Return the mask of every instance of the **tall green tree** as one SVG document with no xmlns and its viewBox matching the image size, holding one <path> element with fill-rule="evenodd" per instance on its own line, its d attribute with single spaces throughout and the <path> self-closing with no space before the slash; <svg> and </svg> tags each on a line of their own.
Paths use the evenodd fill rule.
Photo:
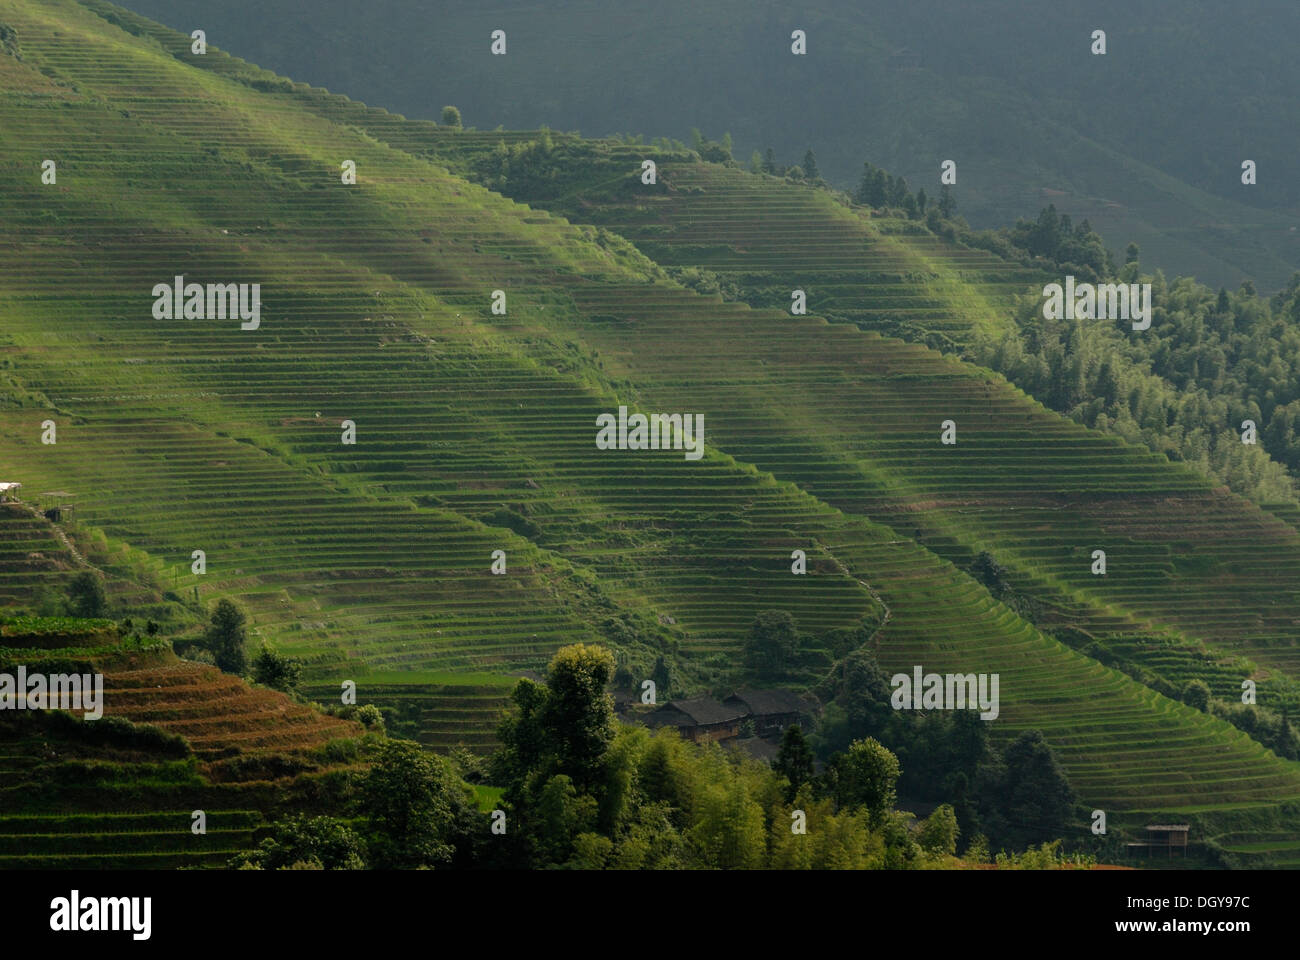
<svg viewBox="0 0 1300 960">
<path fill-rule="evenodd" d="M 234 857 L 229 865 L 234 868 L 253 868 L 269 870 L 292 869 L 304 865 L 326 870 L 360 870 L 366 867 L 364 859 L 365 849 L 363 841 L 346 822 L 326 816 L 310 817 L 298 814 L 277 822 L 271 827 L 271 835 L 262 840 L 257 850 Z"/>
<path fill-rule="evenodd" d="M 283 656 L 268 647 L 264 647 L 253 663 L 253 677 L 256 682 L 283 692 L 289 692 L 295 689 L 300 681 L 302 664 L 300 660 Z"/>
<path fill-rule="evenodd" d="M 903 207 L 907 198 L 910 194 L 906 180 L 902 177 L 886 177 L 886 188 L 889 205 L 893 207 Z"/>
<path fill-rule="evenodd" d="M 1028 238 L 1028 248 L 1033 255 L 1054 259 L 1061 241 L 1060 220 L 1054 205 L 1050 204 L 1042 210 Z"/>
<path fill-rule="evenodd" d="M 941 804 L 923 821 L 919 824 L 917 831 L 917 842 L 921 848 L 932 854 L 941 855 L 955 855 L 959 832 L 957 819 L 953 807 L 948 804 Z"/>
<path fill-rule="evenodd" d="M 798 632 L 797 625 L 792 615 L 785 611 L 764 611 L 756 616 L 744 646 L 744 664 L 762 679 L 780 679 L 793 664 L 798 652 Z"/>
<path fill-rule="evenodd" d="M 801 786 L 811 781 L 815 774 L 815 762 L 813 753 L 799 725 L 795 724 L 785 730 L 773 769 L 789 781 L 786 799 L 791 802 Z"/>
<path fill-rule="evenodd" d="M 669 666 L 662 655 L 657 655 L 651 677 L 655 685 L 657 700 L 666 700 L 671 699 L 672 679 L 672 674 Z"/>
<path fill-rule="evenodd" d="M 816 180 L 820 178 L 820 173 L 813 150 L 810 147 L 805 154 L 803 164 L 803 170 L 805 175 L 808 180 Z"/>
<path fill-rule="evenodd" d="M 384 742 L 377 760 L 360 784 L 360 807 L 370 826 L 370 861 L 373 867 L 396 869 L 433 868 L 450 864 L 459 849 L 469 850 L 475 830 L 480 829 L 472 790 L 459 779 L 446 759 L 424 751 L 418 744 L 401 740 Z"/>
<path fill-rule="evenodd" d="M 513 709 L 497 731 L 503 746 L 493 760 L 494 775 L 506 784 L 503 802 L 513 812 L 524 855 L 552 864 L 568 859 L 569 843 L 576 832 L 556 833 L 552 815 L 559 808 L 591 809 L 601 816 L 603 826 L 610 828 L 626 813 L 630 802 L 627 794 L 632 775 L 624 756 L 610 763 L 609 750 L 617 731 L 612 698 L 604 691 L 617 666 L 614 657 L 605 647 L 577 644 L 561 648 L 552 659 L 542 684 L 522 679 L 512 693 Z"/>
<path fill-rule="evenodd" d="M 888 202 L 888 175 L 884 170 L 876 168 L 872 171 L 870 180 L 867 189 L 867 202 L 873 207 L 884 207 Z"/>
<path fill-rule="evenodd" d="M 1182 690 L 1180 695 L 1183 702 L 1197 710 L 1204 711 L 1208 710 L 1211 697 L 1210 687 L 1202 680 L 1198 678 L 1187 681 Z"/>
<path fill-rule="evenodd" d="M 1021 734 L 1002 751 L 1002 764 L 989 763 L 981 773 L 980 796 L 980 816 L 993 844 L 1019 850 L 1033 844 L 1058 838 L 1071 828 L 1075 796 L 1057 757 L 1039 730 L 1029 730 Z"/>
<path fill-rule="evenodd" d="M 896 713 L 890 705 L 892 690 L 888 680 L 871 651 L 864 647 L 853 651 L 837 664 L 828 678 L 817 690 L 824 700 L 833 700 L 846 712 L 851 739 L 880 734 Z"/>
<path fill-rule="evenodd" d="M 574 841 L 577 836 L 591 831 L 595 826 L 598 805 L 591 796 L 577 792 L 570 777 L 559 773 L 549 778 L 540 789 L 535 803 L 531 822 L 536 854 L 546 863 L 559 864 L 569 860 L 574 851 Z"/>
<path fill-rule="evenodd" d="M 942 184 L 938 206 L 941 215 L 946 219 L 952 218 L 956 211 L 957 205 L 949 184 Z"/>
<path fill-rule="evenodd" d="M 834 796 L 841 808 L 852 809 L 860 807 L 866 809 L 873 822 L 880 822 L 893 805 L 896 797 L 896 785 L 900 775 L 900 766 L 896 755 L 873 737 L 852 742 L 847 752 L 833 756 L 829 765 L 832 776 Z"/>
<path fill-rule="evenodd" d="M 108 608 L 108 600 L 102 576 L 95 570 L 83 570 L 73 578 L 68 587 L 68 594 L 72 610 L 76 616 L 91 618 L 104 617 Z"/>
<path fill-rule="evenodd" d="M 766 849 L 765 821 L 762 806 L 754 800 L 745 781 L 738 779 L 728 783 L 715 782 L 708 785 L 699 799 L 697 819 L 689 831 L 691 841 L 703 866 L 722 869 L 755 869 L 761 867 Z"/>
<path fill-rule="evenodd" d="M 858 186 L 854 193 L 853 198 L 854 202 L 859 204 L 866 205 L 870 204 L 870 190 L 874 167 L 868 162 L 864 162 L 863 169 Z"/>
<path fill-rule="evenodd" d="M 578 789 L 587 789 L 599 780 L 601 763 L 616 731 L 613 699 L 605 690 L 615 668 L 615 659 L 608 649 L 596 645 L 575 644 L 560 649 L 551 660 L 546 677 L 547 692 L 538 716 L 546 735 L 556 771 L 569 775 Z"/>
<path fill-rule="evenodd" d="M 216 665 L 223 671 L 242 675 L 246 667 L 246 653 L 247 635 L 245 614 L 229 599 L 223 598 L 217 602 L 205 635 L 206 645 L 212 654 Z"/>
</svg>

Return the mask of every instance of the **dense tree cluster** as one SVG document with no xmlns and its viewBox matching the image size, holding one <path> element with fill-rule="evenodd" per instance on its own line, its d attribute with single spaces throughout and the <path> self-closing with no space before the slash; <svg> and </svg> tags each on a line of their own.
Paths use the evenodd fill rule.
<svg viewBox="0 0 1300 960">
<path fill-rule="evenodd" d="M 684 742 L 674 731 L 617 726 L 604 684 L 613 669 L 613 659 L 604 649 L 579 646 L 563 649 L 551 664 L 545 683 L 520 682 L 513 696 L 515 710 L 500 730 L 504 748 L 494 762 L 494 779 L 507 784 L 503 800 L 517 834 L 509 847 L 517 865 L 587 867 L 910 866 L 955 850 L 958 836 L 986 831 L 995 845 L 1016 849 L 1060 836 L 1074 818 L 1074 796 L 1055 757 L 1037 732 L 1026 733 L 1001 751 L 989 747 L 985 724 L 973 714 L 903 714 L 889 706 L 889 685 L 870 654 L 862 651 L 847 657 L 831 682 L 837 701 L 828 712 L 829 731 L 809 742 L 798 727 L 788 729 L 771 768 L 736 751 Z M 904 786 L 911 797 L 947 800 L 914 832 L 894 806 L 898 790 Z M 756 626 L 773 634 L 774 642 L 790 641 L 792 622 L 776 614 Z M 808 835 L 791 829 L 800 814 L 806 819 Z M 818 775 L 814 743 L 826 760 Z"/>
<path fill-rule="evenodd" d="M 1114 261 L 1101 236 L 1094 231 L 1086 219 L 1075 225 L 1069 215 L 1059 215 L 1053 203 L 1048 205 L 1033 221 L 1019 218 L 1012 227 L 995 230 L 972 231 L 964 227 L 959 231 L 960 240 L 965 244 L 990 251 L 1007 259 L 1065 274 L 1072 274 L 1081 282 L 1094 282 L 1114 275 L 1116 271 Z"/>
<path fill-rule="evenodd" d="M 744 868 L 798 866 L 842 867 L 900 866 L 915 862 L 922 854 L 891 805 L 898 761 L 879 744 L 854 744 L 833 787 L 813 778 L 811 755 L 788 740 L 778 771 L 733 751 L 685 742 L 673 731 L 618 726 L 604 685 L 613 670 L 613 658 L 606 650 L 578 645 L 561 650 L 550 665 L 545 683 L 520 682 L 513 695 L 515 710 L 500 730 L 504 747 L 494 764 L 495 775 L 507 784 L 503 799 L 514 839 L 503 845 L 518 866 L 588 868 Z M 808 831 L 794 830 L 797 809 Z M 799 783 L 790 783 L 782 771 L 791 773 Z"/>
<path fill-rule="evenodd" d="M 1300 733 L 1290 721 L 1286 709 L 1275 710 L 1252 703 L 1231 702 L 1212 697 L 1209 686 L 1202 679 L 1192 679 L 1185 684 L 1179 697 L 1182 701 L 1195 709 L 1210 713 L 1236 726 L 1283 758 L 1300 761 Z"/>
<path fill-rule="evenodd" d="M 828 186 L 822 175 L 814 151 L 809 147 L 805 152 L 801 164 L 785 165 L 778 163 L 773 149 L 769 147 L 761 155 L 757 150 L 752 153 L 748 167 L 750 173 L 762 173 L 819 186 Z M 702 158 L 706 160 L 712 159 L 702 154 Z"/>
<path fill-rule="evenodd" d="M 242 869 L 429 869 L 472 866 L 485 831 L 475 804 L 473 790 L 462 780 L 460 768 L 452 761 L 429 753 L 410 741 L 383 741 L 369 770 L 355 779 L 346 818 L 296 815 L 278 822 L 256 850 L 233 857 L 230 866 Z"/>
<path fill-rule="evenodd" d="M 487 765 L 462 750 L 448 758 L 431 755 L 412 742 L 366 738 L 372 763 L 367 772 L 348 774 L 336 817 L 298 815 L 276 823 L 256 849 L 233 858 L 230 865 L 247 869 L 474 868 L 608 869 L 907 869 L 949 863 L 965 837 L 966 856 L 987 862 L 990 845 L 1018 850 L 1060 834 L 1072 813 L 1073 797 L 1051 751 L 1036 732 L 1023 735 L 1000 752 L 990 749 L 981 721 L 973 717 L 925 718 L 926 729 L 912 730 L 888 704 L 888 686 L 874 661 L 865 652 L 848 657 L 834 677 L 843 715 L 827 736 L 807 739 L 798 726 L 787 728 L 775 763 L 769 765 L 736 750 L 685 740 L 675 730 L 618 724 L 607 688 L 616 665 L 606 648 L 579 644 L 559 650 L 541 682 L 520 680 L 512 695 L 512 709 L 499 730 L 502 747 Z M 895 808 L 903 785 L 912 797 L 952 795 L 921 822 Z M 471 782 L 496 784 L 491 812 L 479 808 Z M 906 754 L 919 771 L 908 778 Z M 825 758 L 819 773 L 814 745 Z M 898 753 L 883 741 L 895 737 Z"/>
<path fill-rule="evenodd" d="M 1015 316 L 1019 337 L 982 337 L 975 346 L 976 358 L 1055 410 L 1089 426 L 1117 434 L 1194 467 L 1206 475 L 1262 502 L 1295 502 L 1296 492 L 1290 472 L 1300 469 L 1300 303 L 1300 272 L 1273 299 L 1260 298 L 1247 282 L 1236 294 L 1212 290 L 1187 278 L 1168 284 L 1162 274 L 1142 275 L 1138 261 L 1130 261 L 1112 277 L 1117 283 L 1151 282 L 1153 310 L 1151 329 L 1135 333 L 1127 321 L 1045 320 L 1041 298 L 1027 297 Z"/>
<path fill-rule="evenodd" d="M 1074 793 L 1055 755 L 1038 731 L 1027 731 L 1001 749 L 990 743 L 987 724 L 973 711 L 901 711 L 892 709 L 890 684 L 871 653 L 861 648 L 843 659 L 817 692 L 828 704 L 820 728 L 811 743 L 825 757 L 847 749 L 854 742 L 873 737 L 895 754 L 901 765 L 899 793 L 914 800 L 946 802 L 952 806 L 962 835 L 972 840 L 982 834 L 994 848 L 1022 849 L 1031 844 L 1049 841 L 1069 832 L 1076 818 Z"/>
<path fill-rule="evenodd" d="M 1051 408 L 1089 426 L 1119 435 L 1189 465 L 1238 492 L 1264 502 L 1298 502 L 1293 475 L 1300 465 L 1300 271 L 1272 298 L 1261 297 L 1247 280 L 1236 293 L 1212 289 L 1185 277 L 1169 283 L 1161 273 L 1143 275 L 1137 245 L 1130 243 L 1121 266 L 1086 219 L 1077 224 L 1050 204 L 1035 217 L 998 230 L 972 231 L 956 213 L 956 200 L 946 183 L 933 205 L 921 190 L 913 196 L 905 179 L 866 162 L 853 201 L 876 208 L 901 210 L 942 236 L 1081 282 L 1153 283 L 1152 328 L 1136 334 L 1125 321 L 1048 320 L 1042 317 L 1042 297 L 1027 295 L 1015 315 L 1019 337 L 977 333 L 973 358 L 999 372 Z M 783 173 L 770 150 L 750 163 L 754 172 Z M 1256 426 L 1255 444 L 1241 442 L 1247 420 Z"/>
<path fill-rule="evenodd" d="M 1009 607 L 1026 620 L 1036 623 L 1042 615 L 1042 604 L 1035 598 L 1017 591 L 1008 579 L 1008 572 L 989 551 L 982 551 L 976 558 L 970 570 L 971 575 L 988 589 L 991 595 Z"/>
<path fill-rule="evenodd" d="M 797 624 L 792 615 L 785 611 L 765 611 L 758 614 L 743 648 L 745 666 L 761 680 L 777 680 L 783 678 L 795 663 L 799 650 L 799 636 Z"/>
</svg>

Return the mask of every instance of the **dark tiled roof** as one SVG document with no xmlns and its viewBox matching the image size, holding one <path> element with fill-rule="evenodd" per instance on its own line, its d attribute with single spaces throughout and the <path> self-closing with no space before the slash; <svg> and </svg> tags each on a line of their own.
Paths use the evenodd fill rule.
<svg viewBox="0 0 1300 960">
<path fill-rule="evenodd" d="M 772 689 L 766 690 L 749 689 L 737 691 L 723 701 L 756 716 L 791 714 L 807 714 L 816 706 L 789 689 Z"/>
<path fill-rule="evenodd" d="M 734 707 L 721 705 L 707 696 L 693 699 L 671 701 L 658 709 L 653 715 L 659 722 L 677 723 L 682 726 L 682 721 L 676 721 L 667 716 L 674 713 L 682 715 L 686 720 L 702 725 L 722 723 L 738 720 L 743 714 Z"/>
</svg>

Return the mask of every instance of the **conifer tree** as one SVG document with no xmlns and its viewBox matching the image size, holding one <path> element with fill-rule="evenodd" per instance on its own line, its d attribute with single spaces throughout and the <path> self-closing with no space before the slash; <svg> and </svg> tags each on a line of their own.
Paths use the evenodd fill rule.
<svg viewBox="0 0 1300 960">
<path fill-rule="evenodd" d="M 808 180 L 816 180 L 820 178 L 820 174 L 813 150 L 810 147 L 805 153 L 803 165 L 803 170 L 805 175 Z"/>
</svg>

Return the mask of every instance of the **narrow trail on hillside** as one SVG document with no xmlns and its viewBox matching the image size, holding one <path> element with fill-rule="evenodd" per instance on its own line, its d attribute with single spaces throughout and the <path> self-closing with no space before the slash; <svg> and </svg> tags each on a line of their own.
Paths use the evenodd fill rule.
<svg viewBox="0 0 1300 960">
<path fill-rule="evenodd" d="M 850 569 L 823 543 L 819 542 L 819 546 L 836 565 L 843 574 L 861 585 L 875 601 L 879 603 L 884 613 L 882 620 L 863 646 L 874 646 L 874 650 L 878 653 L 879 645 L 879 636 L 892 620 L 892 611 L 881 595 L 865 580 L 858 579 Z"/>
<path fill-rule="evenodd" d="M 26 503 L 22 505 L 37 519 L 46 522 L 55 535 L 69 552 L 77 563 L 81 566 L 94 569 L 94 565 L 89 562 L 77 549 L 62 529 L 56 523 L 49 521 L 35 505 Z"/>
<path fill-rule="evenodd" d="M 884 616 L 880 624 L 867 640 L 866 645 L 873 646 L 873 652 L 879 652 L 879 639 L 880 635 L 888 625 L 892 617 L 891 609 L 881 596 L 864 580 L 857 580 L 880 605 L 884 611 Z"/>
</svg>

